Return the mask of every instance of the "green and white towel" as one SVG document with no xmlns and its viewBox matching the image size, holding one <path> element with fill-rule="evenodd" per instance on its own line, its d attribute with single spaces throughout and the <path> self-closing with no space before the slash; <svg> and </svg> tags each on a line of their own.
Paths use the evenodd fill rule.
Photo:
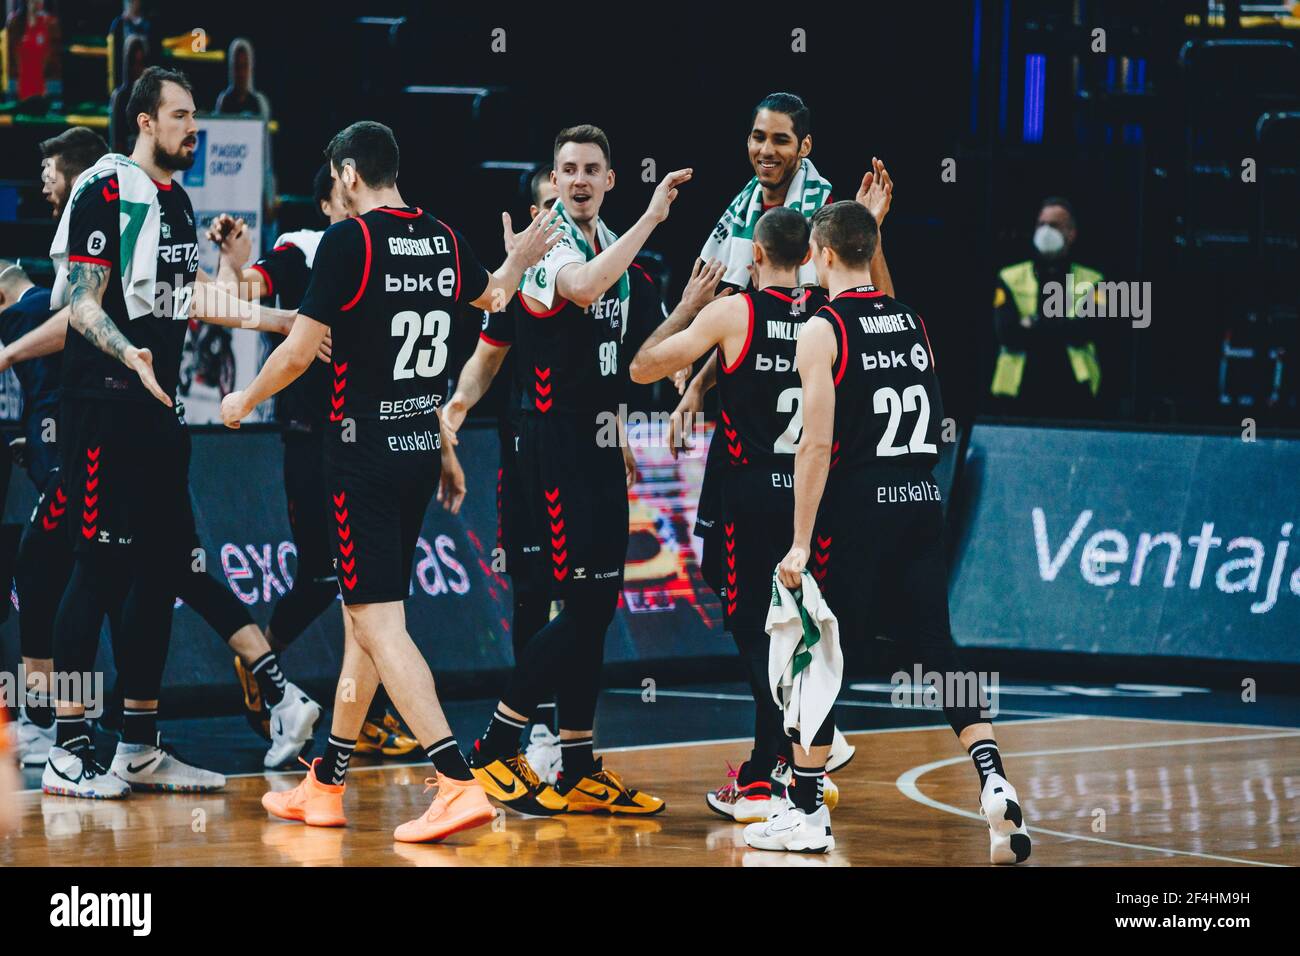
<svg viewBox="0 0 1300 956">
<path fill-rule="evenodd" d="M 722 281 L 744 288 L 750 284 L 749 267 L 753 261 L 752 244 L 754 229 L 763 212 L 763 194 L 758 180 L 755 176 L 731 202 L 701 250 L 700 257 L 705 262 L 720 258 L 726 266 Z M 821 178 L 810 160 L 804 157 L 789 186 L 784 206 L 798 210 L 808 219 L 830 199 L 832 184 Z M 810 261 L 799 268 L 799 284 L 810 285 L 816 284 L 816 272 Z"/>
<path fill-rule="evenodd" d="M 560 215 L 559 230 L 560 236 L 540 262 L 525 272 L 520 288 L 525 295 L 542 303 L 547 309 L 551 309 L 556 294 L 554 279 L 562 267 L 573 262 L 585 262 L 594 259 L 597 254 L 561 202 L 557 201 L 553 210 Z M 630 281 L 626 271 L 619 278 L 617 283 L 621 320 L 621 331 L 626 329 L 630 291 Z M 601 250 L 608 249 L 619 237 L 597 217 L 596 224 L 596 237 Z"/>
<path fill-rule="evenodd" d="M 830 713 L 840 690 L 843 674 L 843 662 L 837 618 L 825 601 L 813 576 L 806 569 L 801 576 L 801 587 L 793 592 L 780 582 L 777 572 L 773 573 L 771 601 L 764 628 L 770 637 L 768 668 L 769 687 L 774 701 L 783 709 L 783 725 L 787 732 L 797 732 L 800 745 L 808 750 L 817 731 Z"/>
<path fill-rule="evenodd" d="M 120 202 L 119 233 L 122 290 L 130 320 L 152 314 L 155 305 L 158 247 L 160 234 L 161 214 L 157 188 L 151 178 L 140 166 L 124 155 L 109 152 L 76 179 L 58 225 L 50 253 L 57 270 L 51 297 L 51 306 L 57 309 L 67 304 L 69 240 L 71 214 L 77 198 L 104 177 L 117 176 Z"/>
</svg>

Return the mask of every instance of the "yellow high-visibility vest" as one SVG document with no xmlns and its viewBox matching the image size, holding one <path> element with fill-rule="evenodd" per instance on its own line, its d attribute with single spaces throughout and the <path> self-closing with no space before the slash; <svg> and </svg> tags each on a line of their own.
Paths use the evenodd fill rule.
<svg viewBox="0 0 1300 956">
<path fill-rule="evenodd" d="M 1004 267 L 998 276 L 1010 291 L 1018 315 L 1023 319 L 1036 314 L 1039 304 L 1039 286 L 1031 259 Z M 1013 398 L 1019 395 L 1026 359 L 1025 353 L 1011 350 L 1004 346 L 999 351 L 991 388 L 991 394 Z M 1078 383 L 1087 383 L 1093 396 L 1098 393 L 1101 377 L 1095 343 L 1089 342 L 1081 346 L 1067 346 L 1070 362 Z M 1099 296 L 1096 286 L 1102 279 L 1102 273 L 1072 262 L 1069 270 L 1074 276 L 1075 295 L 1073 301 L 1066 302 L 1067 318 L 1075 318 L 1077 304 L 1087 295 Z M 1005 295 L 1000 287 L 995 292 L 994 308 L 1001 306 Z"/>
</svg>

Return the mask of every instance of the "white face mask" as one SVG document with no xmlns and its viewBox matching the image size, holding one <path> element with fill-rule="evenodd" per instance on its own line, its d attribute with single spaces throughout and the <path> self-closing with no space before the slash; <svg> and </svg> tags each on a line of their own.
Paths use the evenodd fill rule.
<svg viewBox="0 0 1300 956">
<path fill-rule="evenodd" d="M 1035 248 L 1041 255 L 1047 258 L 1054 258 L 1060 255 L 1065 249 L 1065 238 L 1061 231 L 1048 224 L 1040 224 L 1034 232 L 1032 241 Z"/>
</svg>

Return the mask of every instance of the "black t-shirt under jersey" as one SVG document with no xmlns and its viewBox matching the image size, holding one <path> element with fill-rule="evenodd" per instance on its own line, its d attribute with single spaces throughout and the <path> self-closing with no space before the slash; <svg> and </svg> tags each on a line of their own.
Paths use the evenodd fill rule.
<svg viewBox="0 0 1300 956">
<path fill-rule="evenodd" d="M 154 308 L 150 314 L 129 320 L 122 288 L 119 228 L 120 205 L 117 176 L 108 176 L 86 185 L 73 201 L 69 231 L 69 267 L 83 262 L 103 266 L 110 270 L 102 301 L 104 311 L 128 340 L 136 347 L 151 349 L 154 373 L 162 390 L 171 397 L 176 395 L 198 260 L 197 236 L 192 205 L 180 182 L 157 184 L 161 215 Z M 141 384 L 137 374 L 72 330 L 66 340 L 62 374 L 63 394 L 70 397 L 125 399 L 149 402 L 158 401 Z"/>
</svg>

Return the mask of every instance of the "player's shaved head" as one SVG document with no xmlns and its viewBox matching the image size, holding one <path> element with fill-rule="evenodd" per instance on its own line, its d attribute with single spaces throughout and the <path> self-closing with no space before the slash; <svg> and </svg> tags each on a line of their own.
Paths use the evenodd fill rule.
<svg viewBox="0 0 1300 956">
<path fill-rule="evenodd" d="M 396 184 L 399 165 L 399 151 L 397 142 L 391 129 L 383 124 L 372 121 L 360 121 L 352 124 L 334 136 L 325 149 L 325 156 L 337 173 L 350 163 L 363 183 L 373 189 L 389 188 Z"/>
<path fill-rule="evenodd" d="M 846 267 L 859 268 L 868 264 L 873 256 L 878 243 L 878 227 L 875 219 L 865 207 L 853 200 L 844 200 L 824 206 L 815 213 L 812 219 L 812 239 L 818 246 L 831 249 Z"/>
<path fill-rule="evenodd" d="M 553 163 L 544 163 L 531 175 L 529 187 L 532 204 L 540 209 L 542 205 L 542 189 L 550 184 L 553 167 Z"/>
<path fill-rule="evenodd" d="M 773 265 L 780 268 L 795 268 L 804 261 L 808 251 L 810 232 L 807 220 L 801 213 L 790 207 L 777 207 L 769 210 L 760 217 L 755 228 L 753 241 L 760 246 Z"/>
</svg>

